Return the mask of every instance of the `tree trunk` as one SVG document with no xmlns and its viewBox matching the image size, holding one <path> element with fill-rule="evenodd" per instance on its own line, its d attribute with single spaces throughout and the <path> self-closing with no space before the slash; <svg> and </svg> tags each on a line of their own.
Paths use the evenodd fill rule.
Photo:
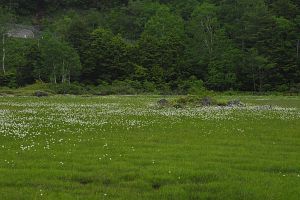
<svg viewBox="0 0 300 200">
<path fill-rule="evenodd" d="M 64 64 L 65 66 L 64 59 L 63 61 L 62 74 L 62 83 L 65 83 L 65 69 Z"/>
<path fill-rule="evenodd" d="M 259 69 L 259 92 L 262 92 L 262 80 L 263 82 L 262 78 L 263 79 L 262 75 L 262 71 L 263 70 Z"/>
<path fill-rule="evenodd" d="M 39 81 L 43 82 L 41 78 L 40 72 L 39 71 L 38 76 Z"/>
<path fill-rule="evenodd" d="M 254 68 L 253 65 L 251 65 L 252 73 L 253 87 L 253 92 L 257 91 L 256 90 L 256 84 L 254 72 Z"/>
<path fill-rule="evenodd" d="M 5 66 L 5 58 L 6 54 L 5 49 L 5 34 L 3 34 L 2 41 L 3 48 L 2 46 L 3 50 L 2 48 L 3 52 L 2 61 L 2 65 L 3 73 L 5 74 L 6 73 Z"/>
<path fill-rule="evenodd" d="M 68 82 L 70 86 L 71 80 L 70 69 L 68 72 Z"/>
<path fill-rule="evenodd" d="M 55 80 L 53 80 L 56 85 L 57 83 L 56 74 L 55 70 L 55 66 L 53 62 L 53 79 Z"/>
<path fill-rule="evenodd" d="M 300 45 L 300 40 L 298 38 L 297 45 L 297 59 L 299 59 L 299 55 Z"/>
</svg>

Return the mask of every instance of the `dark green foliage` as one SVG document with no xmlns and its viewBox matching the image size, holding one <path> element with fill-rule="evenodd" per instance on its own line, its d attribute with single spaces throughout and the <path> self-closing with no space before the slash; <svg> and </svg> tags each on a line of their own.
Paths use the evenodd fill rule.
<svg viewBox="0 0 300 200">
<path fill-rule="evenodd" d="M 0 85 L 3 86 L 7 87 L 14 88 L 17 86 L 16 83 L 16 74 L 14 73 L 8 73 L 4 74 L 0 74 Z"/>
<path fill-rule="evenodd" d="M 274 0 L 270 1 L 258 0 L 222 0 L 201 1 L 197 0 L 162 0 L 158 1 L 142 0 L 64 0 L 60 1 L 40 0 L 36 1 L 14 0 L 6 1 L 0 0 L 0 24 L 1 42 L 1 58 L 5 58 L 1 65 L 1 85 L 16 87 L 31 84 L 38 80 L 49 83 L 62 83 L 66 86 L 75 81 L 83 84 L 104 87 L 103 94 L 115 94 L 119 93 L 134 94 L 141 92 L 191 94 L 201 93 L 205 88 L 220 91 L 232 90 L 261 92 L 272 91 L 286 92 L 291 91 L 298 91 L 300 80 L 300 13 L 299 2 L 294 0 Z M 35 39 L 19 39 L 8 37 L 9 26 L 13 23 L 37 25 L 41 32 Z M 100 86 L 104 81 L 107 86 Z"/>
<path fill-rule="evenodd" d="M 72 84 L 68 84 L 65 83 L 61 84 L 53 84 L 49 85 L 49 89 L 53 91 L 54 93 L 59 94 L 67 94 L 80 95 L 88 93 L 86 89 L 82 86 L 79 84 L 74 83 Z"/>
<path fill-rule="evenodd" d="M 193 107 L 213 106 L 243 106 L 243 105 L 240 101 L 236 100 L 228 101 L 230 102 L 218 100 L 215 98 L 208 96 L 209 94 L 208 92 L 204 92 L 200 95 L 196 96 L 187 96 L 178 98 L 173 100 L 168 106 L 172 106 L 176 108 Z"/>
<path fill-rule="evenodd" d="M 180 80 L 178 83 L 178 93 L 181 94 L 185 94 L 196 95 L 201 94 L 206 90 L 204 86 L 204 84 L 202 80 L 198 80 L 194 75 L 187 80 Z"/>
<path fill-rule="evenodd" d="M 90 36 L 85 54 L 83 63 L 84 65 L 83 73 L 83 77 L 87 82 L 98 83 L 101 81 L 105 81 L 110 82 L 114 80 L 123 79 L 127 76 L 129 76 L 129 72 L 131 72 L 133 67 L 128 58 L 129 52 L 130 47 L 119 35 L 115 36 L 108 30 L 99 28 L 99 29 L 94 30 Z"/>
</svg>

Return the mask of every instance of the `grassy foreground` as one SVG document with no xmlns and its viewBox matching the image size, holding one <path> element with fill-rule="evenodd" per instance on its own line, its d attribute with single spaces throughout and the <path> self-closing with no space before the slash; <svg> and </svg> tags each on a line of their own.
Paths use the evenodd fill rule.
<svg viewBox="0 0 300 200">
<path fill-rule="evenodd" d="M 0 199 L 161 199 L 293 199 L 300 199 L 300 97 L 240 97 L 249 106 L 240 108 L 218 107 L 176 109 L 172 108 L 159 109 L 154 105 L 161 97 L 154 96 L 92 97 L 55 96 L 46 98 L 24 97 L 0 97 Z M 226 99 L 230 97 L 220 97 Z"/>
</svg>

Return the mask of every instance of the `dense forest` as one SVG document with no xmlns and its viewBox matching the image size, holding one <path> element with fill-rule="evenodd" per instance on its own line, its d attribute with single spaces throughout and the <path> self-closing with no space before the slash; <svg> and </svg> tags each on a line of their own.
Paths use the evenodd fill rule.
<svg viewBox="0 0 300 200">
<path fill-rule="evenodd" d="M 218 91 L 234 90 L 239 91 L 287 91 L 300 92 L 300 0 L 155 0 L 19 0 L 0 0 L 1 63 L 0 86 L 19 87 L 34 83 L 38 81 L 55 84 L 64 83 L 74 83 L 84 85 L 107 85 L 124 83 L 149 90 L 174 91 L 180 93 L 205 88 Z M 10 37 L 8 33 L 12 24 L 28 25 L 38 30 L 34 38 L 25 38 Z"/>
</svg>

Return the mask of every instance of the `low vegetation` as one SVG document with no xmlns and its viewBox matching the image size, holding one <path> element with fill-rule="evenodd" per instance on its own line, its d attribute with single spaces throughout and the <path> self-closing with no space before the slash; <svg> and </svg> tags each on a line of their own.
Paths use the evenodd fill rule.
<svg viewBox="0 0 300 200">
<path fill-rule="evenodd" d="M 221 199 L 298 199 L 300 183 L 300 151 L 299 147 L 300 139 L 300 97 L 266 96 L 213 96 L 213 98 L 226 103 L 238 99 L 246 105 L 242 106 L 219 105 L 207 106 L 193 106 L 199 97 L 123 96 L 54 96 L 44 98 L 0 96 L 0 199 Z M 169 106 L 157 109 L 158 101 L 162 103 L 183 103 L 187 106 L 180 108 Z"/>
</svg>

